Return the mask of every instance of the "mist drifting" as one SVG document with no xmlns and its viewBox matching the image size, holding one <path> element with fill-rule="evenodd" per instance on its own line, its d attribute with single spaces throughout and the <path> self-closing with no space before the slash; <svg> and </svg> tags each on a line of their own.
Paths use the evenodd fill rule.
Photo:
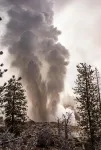
<svg viewBox="0 0 101 150">
<path fill-rule="evenodd" d="M 26 86 L 28 95 L 28 99 L 31 103 L 32 107 L 31 113 L 33 120 L 38 121 L 48 121 L 49 117 L 49 114 L 54 115 L 60 98 L 60 92 L 62 92 L 64 88 L 64 79 L 66 72 L 66 67 L 68 63 L 68 56 L 69 58 L 68 50 L 59 43 L 58 42 L 58 36 L 61 32 L 53 26 L 53 16 L 54 14 L 52 8 L 53 8 L 52 3 L 48 0 L 1 0 L 0 5 L 6 10 L 9 17 L 9 21 L 7 24 L 7 29 L 6 33 L 3 38 L 2 43 L 4 46 L 8 46 L 11 57 L 13 57 L 12 67 L 17 68 L 20 73 Z"/>
</svg>

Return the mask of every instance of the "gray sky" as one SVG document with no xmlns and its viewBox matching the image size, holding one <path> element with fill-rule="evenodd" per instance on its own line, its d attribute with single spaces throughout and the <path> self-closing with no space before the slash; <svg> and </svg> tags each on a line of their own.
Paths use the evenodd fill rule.
<svg viewBox="0 0 101 150">
<path fill-rule="evenodd" d="M 67 81 L 71 87 L 72 87 L 76 78 L 76 67 L 74 66 L 80 62 L 86 62 L 92 65 L 97 66 L 100 72 L 101 72 L 101 65 L 100 67 L 101 61 L 101 1 L 99 0 L 72 0 L 71 2 L 66 0 L 64 0 L 65 2 L 65 6 L 62 5 L 62 9 L 56 13 L 55 12 L 54 23 L 62 32 L 62 35 L 60 36 L 59 41 L 69 49 L 70 55 L 70 64 L 68 70 L 68 76 Z M 62 3 L 62 0 L 60 0 L 60 3 Z M 58 6 L 60 6 L 59 3 Z M 58 10 L 57 8 L 56 11 Z"/>
</svg>

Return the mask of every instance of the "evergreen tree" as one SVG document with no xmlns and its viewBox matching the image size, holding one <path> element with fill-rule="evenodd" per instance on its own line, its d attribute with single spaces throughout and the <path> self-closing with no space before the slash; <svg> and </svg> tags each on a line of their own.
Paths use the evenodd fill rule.
<svg viewBox="0 0 101 150">
<path fill-rule="evenodd" d="M 95 150 L 98 144 L 98 136 L 100 121 L 101 120 L 97 118 L 101 117 L 99 115 L 98 102 L 97 92 L 98 90 L 97 84 L 95 82 L 94 71 L 91 66 L 86 64 L 87 63 L 81 63 L 77 66 L 78 76 L 77 74 L 76 87 L 74 89 L 76 96 L 77 94 L 76 100 L 78 103 L 78 112 L 80 116 L 80 120 L 79 122 L 81 134 L 83 138 L 87 143 L 89 147 L 88 149 Z"/>
<path fill-rule="evenodd" d="M 21 82 L 20 83 L 21 78 L 17 79 L 16 79 L 14 75 L 8 82 L 5 89 L 4 101 L 5 115 L 5 124 L 9 130 L 10 131 L 13 133 L 18 133 L 20 132 L 20 128 L 22 124 L 26 121 L 26 108 L 27 110 L 26 103 L 27 105 L 25 94 L 24 96 L 24 92 Z"/>
<path fill-rule="evenodd" d="M 0 104 L 1 112 L 4 112 L 2 110 L 3 106 L 3 102 L 4 92 L 6 84 L 5 82 L 2 86 L 0 84 Z M 2 78 L 4 73 L 7 72 L 7 69 L 2 70 L 4 69 L 1 68 L 5 65 L 2 64 L 4 63 L 0 64 L 0 68 L 1 66 L 0 71 L 0 78 Z M 2 53 L 4 52 L 0 51 L 0 55 L 4 54 Z"/>
</svg>

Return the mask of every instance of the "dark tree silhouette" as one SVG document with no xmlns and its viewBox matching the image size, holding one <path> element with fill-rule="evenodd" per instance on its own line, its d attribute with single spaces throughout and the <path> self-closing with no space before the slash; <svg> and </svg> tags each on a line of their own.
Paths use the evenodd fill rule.
<svg viewBox="0 0 101 150">
<path fill-rule="evenodd" d="M 74 89 L 76 96 L 77 94 L 76 100 L 78 103 L 78 112 L 80 116 L 80 120 L 79 123 L 81 131 L 81 135 L 83 139 L 84 140 L 86 141 L 89 147 L 89 149 L 95 150 L 98 145 L 98 138 L 99 134 L 98 133 L 99 131 L 100 119 L 97 118 L 101 117 L 99 115 L 98 102 L 97 92 L 98 88 L 96 82 L 95 84 L 95 80 L 94 73 L 95 75 L 95 70 L 93 70 L 91 66 L 86 64 L 87 63 L 81 63 L 77 66 L 78 76 L 77 74 L 76 87 Z"/>
<path fill-rule="evenodd" d="M 26 112 L 27 108 L 26 104 L 27 104 L 25 95 L 24 94 L 25 91 L 24 90 L 22 85 L 20 81 L 21 79 L 22 78 L 16 79 L 14 75 L 8 82 L 5 89 L 4 101 L 5 115 L 5 123 L 7 127 L 8 128 L 9 128 L 12 133 L 15 133 L 20 132 L 20 127 L 26 120 Z"/>
</svg>

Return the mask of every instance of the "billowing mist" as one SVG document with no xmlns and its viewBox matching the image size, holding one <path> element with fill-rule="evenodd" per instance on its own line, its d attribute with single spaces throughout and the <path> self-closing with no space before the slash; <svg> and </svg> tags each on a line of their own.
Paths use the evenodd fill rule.
<svg viewBox="0 0 101 150">
<path fill-rule="evenodd" d="M 23 78 L 24 85 L 26 86 L 28 98 L 28 102 L 30 102 L 29 112 L 32 119 L 36 121 L 48 121 L 50 115 L 53 117 L 57 109 L 57 106 L 60 100 L 60 94 L 64 89 L 64 80 L 66 73 L 66 66 L 68 65 L 68 61 L 69 57 L 68 50 L 58 42 L 58 37 L 61 33 L 53 24 L 53 18 L 54 14 L 53 9 L 53 4 L 48 0 L 0 0 L 0 4 L 8 14 L 9 20 L 6 26 L 6 32 L 2 40 L 2 45 L 9 48 L 9 54 L 13 59 L 11 67 L 15 68 L 19 71 L 19 75 Z"/>
</svg>

